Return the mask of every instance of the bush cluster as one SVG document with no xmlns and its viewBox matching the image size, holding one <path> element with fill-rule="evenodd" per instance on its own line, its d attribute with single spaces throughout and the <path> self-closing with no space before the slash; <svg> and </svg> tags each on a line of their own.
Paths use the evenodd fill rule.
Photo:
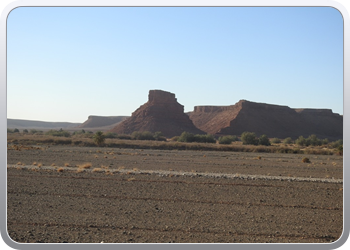
<svg viewBox="0 0 350 250">
<path fill-rule="evenodd" d="M 67 131 L 65 131 L 62 129 L 58 130 L 50 130 L 45 133 L 45 135 L 48 135 L 62 137 L 70 137 L 71 134 Z"/>
<path fill-rule="evenodd" d="M 229 136 L 222 136 L 218 138 L 218 143 L 221 144 L 231 144 L 233 142 L 238 141 L 238 140 L 237 136 L 233 136 L 231 135 Z"/>
<path fill-rule="evenodd" d="M 166 141 L 166 139 L 162 134 L 162 133 L 158 131 L 159 132 L 152 133 L 148 131 L 144 131 L 142 132 L 138 131 L 134 131 L 131 135 L 131 139 L 138 140 L 153 140 L 162 141 Z"/>
<path fill-rule="evenodd" d="M 178 142 L 193 142 L 210 143 L 216 143 L 216 141 L 213 135 L 209 134 L 203 135 L 198 134 L 194 134 L 184 131 L 177 139 Z"/>
<path fill-rule="evenodd" d="M 282 142 L 281 141 L 279 138 L 272 138 L 271 140 L 271 144 L 272 143 L 278 144 Z"/>
<path fill-rule="evenodd" d="M 242 140 L 243 145 L 261 145 L 270 146 L 271 144 L 269 139 L 266 135 L 262 135 L 258 138 L 255 133 L 251 132 L 243 132 L 241 136 L 241 142 Z"/>
<path fill-rule="evenodd" d="M 298 145 L 301 146 L 316 146 L 327 145 L 329 143 L 328 140 L 329 139 L 320 140 L 322 139 L 317 138 L 317 136 L 313 134 L 314 135 L 310 135 L 308 138 L 304 138 L 303 136 L 301 136 L 294 142 Z"/>
<path fill-rule="evenodd" d="M 291 137 L 288 137 L 284 139 L 283 143 L 286 144 L 293 144 L 293 141 Z"/>
</svg>

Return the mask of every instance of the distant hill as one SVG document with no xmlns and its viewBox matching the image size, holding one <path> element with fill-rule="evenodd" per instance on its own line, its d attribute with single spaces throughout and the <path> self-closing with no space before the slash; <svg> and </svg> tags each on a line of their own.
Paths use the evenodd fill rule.
<svg viewBox="0 0 350 250">
<path fill-rule="evenodd" d="M 96 116 L 92 115 L 88 117 L 88 120 L 78 126 L 78 128 L 86 129 L 87 128 L 111 128 L 115 126 L 129 117 L 130 116 Z"/>
<path fill-rule="evenodd" d="M 23 129 L 41 129 L 45 130 L 52 129 L 60 129 L 60 128 L 64 129 L 76 127 L 80 125 L 81 123 L 60 122 L 52 122 L 38 121 L 32 120 L 12 119 L 7 119 L 7 128 L 14 129 L 12 128 Z"/>
</svg>

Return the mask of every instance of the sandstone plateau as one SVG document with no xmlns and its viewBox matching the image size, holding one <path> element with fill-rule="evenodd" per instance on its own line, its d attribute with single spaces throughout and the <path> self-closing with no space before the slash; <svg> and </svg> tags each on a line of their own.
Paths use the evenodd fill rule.
<svg viewBox="0 0 350 250">
<path fill-rule="evenodd" d="M 149 92 L 148 101 L 133 112 L 131 117 L 122 122 L 109 131 L 121 134 L 130 134 L 135 131 L 149 131 L 153 133 L 159 131 L 168 138 L 179 135 L 185 131 L 196 134 L 203 134 L 204 132 L 194 126 L 188 115 L 185 114 L 183 105 L 179 104 L 173 93 L 160 90 L 150 90 Z"/>
<path fill-rule="evenodd" d="M 258 135 L 266 134 L 270 138 L 274 137 L 281 138 L 291 137 L 295 139 L 300 136 L 308 137 L 309 135 L 314 134 L 319 138 L 327 138 L 331 140 L 343 139 L 343 116 L 334 113 L 329 109 L 292 109 L 287 106 L 283 106 L 252 102 L 244 100 L 241 100 L 234 105 L 228 106 L 196 106 L 193 112 L 187 113 L 195 126 L 207 133 L 218 135 L 241 135 L 244 131 L 254 132 Z"/>
</svg>

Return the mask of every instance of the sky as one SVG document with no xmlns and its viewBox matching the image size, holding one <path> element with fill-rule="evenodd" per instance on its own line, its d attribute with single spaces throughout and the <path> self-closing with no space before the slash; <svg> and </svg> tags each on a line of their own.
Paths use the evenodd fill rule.
<svg viewBox="0 0 350 250">
<path fill-rule="evenodd" d="M 185 113 L 200 105 L 233 105 L 242 99 L 257 102 L 288 106 L 292 108 L 320 108 L 332 109 L 334 113 L 343 114 L 343 20 L 340 12 L 330 7 L 19 7 L 10 13 L 7 20 L 7 118 L 69 122 L 83 122 L 91 115 L 112 116 L 129 115 L 148 100 L 148 90 L 159 89 L 174 93 L 179 103 L 183 105 Z"/>
</svg>

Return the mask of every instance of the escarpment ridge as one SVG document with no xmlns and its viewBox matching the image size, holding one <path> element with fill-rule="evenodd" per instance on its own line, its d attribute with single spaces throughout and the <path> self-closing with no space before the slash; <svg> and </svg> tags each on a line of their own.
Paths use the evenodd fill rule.
<svg viewBox="0 0 350 250">
<path fill-rule="evenodd" d="M 334 113 L 329 109 L 293 109 L 287 106 L 274 105 L 270 104 L 252 102 L 245 100 L 241 100 L 234 105 L 226 106 L 196 106 L 193 111 L 188 114 L 195 126 L 207 133 L 218 135 L 239 135 L 246 131 L 254 132 L 258 135 L 266 134 L 269 137 L 285 138 L 288 137 L 296 138 L 302 135 L 305 137 L 315 133 L 319 138 L 338 139 L 343 139 L 343 116 Z"/>
</svg>

